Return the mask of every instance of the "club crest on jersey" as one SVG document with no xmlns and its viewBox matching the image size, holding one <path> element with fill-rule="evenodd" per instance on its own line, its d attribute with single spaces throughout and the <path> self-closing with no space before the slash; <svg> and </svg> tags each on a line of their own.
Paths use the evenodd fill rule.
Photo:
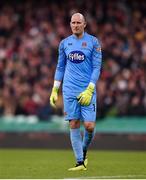
<svg viewBox="0 0 146 180">
<path fill-rule="evenodd" d="M 82 47 L 86 47 L 87 45 L 87 43 L 86 42 L 82 42 Z"/>
<path fill-rule="evenodd" d="M 68 54 L 68 58 L 71 62 L 76 63 L 80 63 L 84 61 L 85 59 L 85 54 L 81 51 L 73 51 Z"/>
</svg>

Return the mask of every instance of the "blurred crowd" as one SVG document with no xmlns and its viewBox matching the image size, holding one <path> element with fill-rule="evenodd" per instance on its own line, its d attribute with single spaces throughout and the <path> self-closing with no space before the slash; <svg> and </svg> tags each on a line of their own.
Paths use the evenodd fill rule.
<svg viewBox="0 0 146 180">
<path fill-rule="evenodd" d="M 99 119 L 108 116 L 146 116 L 146 14 L 146 2 L 143 0 L 139 1 L 135 0 L 119 0 L 115 1 L 109 0 L 82 0 L 78 1 L 66 0 L 54 0 L 50 1 L 44 0 L 38 1 L 32 0 L 18 1 L 20 0 L 7 1 L 1 0 L 0 3 L 0 116 L 7 115 L 16 115 L 20 114 L 27 115 L 37 115 L 40 119 L 47 120 L 51 114 L 63 115 L 63 105 L 62 98 L 60 93 L 57 109 L 52 109 L 49 104 L 49 98 L 51 89 L 53 84 L 54 74 L 57 62 L 58 50 L 59 41 L 71 34 L 69 24 L 71 15 L 75 12 L 80 12 L 85 15 L 87 22 L 87 26 L 86 31 L 98 37 L 102 45 L 103 57 L 102 73 L 97 85 L 98 95 L 98 100 L 97 115 Z"/>
</svg>

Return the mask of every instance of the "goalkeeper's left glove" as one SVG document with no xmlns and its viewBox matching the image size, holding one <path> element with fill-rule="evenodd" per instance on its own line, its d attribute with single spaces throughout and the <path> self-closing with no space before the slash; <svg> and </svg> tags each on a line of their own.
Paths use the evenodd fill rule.
<svg viewBox="0 0 146 180">
<path fill-rule="evenodd" d="M 92 97 L 95 87 L 96 86 L 92 83 L 89 83 L 88 88 L 87 86 L 86 90 L 79 94 L 79 96 L 77 98 L 79 103 L 84 106 L 88 106 L 91 102 Z"/>
</svg>

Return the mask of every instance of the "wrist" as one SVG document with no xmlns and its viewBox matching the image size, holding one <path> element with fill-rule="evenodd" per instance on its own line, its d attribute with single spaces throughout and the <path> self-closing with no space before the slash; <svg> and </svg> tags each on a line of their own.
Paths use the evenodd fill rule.
<svg viewBox="0 0 146 180">
<path fill-rule="evenodd" d="M 55 91 L 53 92 L 58 93 L 59 89 L 58 87 L 53 87 L 52 91 Z"/>
<path fill-rule="evenodd" d="M 55 88 L 59 89 L 60 85 L 61 85 L 61 81 L 59 81 L 55 80 L 54 83 L 53 88 Z"/>
<path fill-rule="evenodd" d="M 87 88 L 90 93 L 92 94 L 93 93 L 95 88 L 95 84 L 90 82 Z"/>
<path fill-rule="evenodd" d="M 55 79 L 53 87 L 53 91 L 58 93 L 60 85 L 61 85 L 61 82 L 60 81 L 56 81 Z"/>
<path fill-rule="evenodd" d="M 90 87 L 95 89 L 95 84 L 92 82 L 90 82 L 88 86 L 90 86 Z"/>
<path fill-rule="evenodd" d="M 95 88 L 95 84 L 91 82 L 90 82 L 87 88 L 89 91 L 93 93 Z"/>
</svg>

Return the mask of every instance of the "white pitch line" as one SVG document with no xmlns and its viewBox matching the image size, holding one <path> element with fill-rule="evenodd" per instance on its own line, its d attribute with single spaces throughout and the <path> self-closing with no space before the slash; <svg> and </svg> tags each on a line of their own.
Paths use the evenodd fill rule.
<svg viewBox="0 0 146 180">
<path fill-rule="evenodd" d="M 67 180 L 74 180 L 87 179 L 109 179 L 116 178 L 114 179 L 119 178 L 134 178 L 138 177 L 136 178 L 140 177 L 138 178 L 145 176 L 146 176 L 146 175 L 116 175 L 114 176 L 98 176 L 88 177 L 84 177 L 70 178 L 64 178 Z"/>
</svg>

